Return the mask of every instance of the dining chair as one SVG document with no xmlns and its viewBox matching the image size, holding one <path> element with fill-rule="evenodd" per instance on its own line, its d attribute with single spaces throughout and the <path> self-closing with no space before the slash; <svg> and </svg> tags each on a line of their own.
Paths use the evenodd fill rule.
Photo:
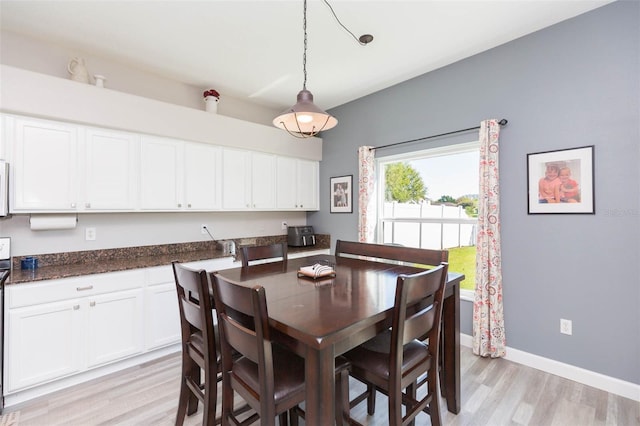
<svg viewBox="0 0 640 426">
<path fill-rule="evenodd" d="M 448 267 L 448 263 L 442 263 L 435 268 L 411 275 L 399 275 L 397 281 L 391 328 L 343 355 L 351 362 L 351 376 L 365 384 L 368 389 L 351 401 L 351 408 L 366 399 L 368 415 L 374 415 L 376 390 L 380 390 L 388 396 L 388 405 L 389 424 L 394 426 L 413 424 L 417 415 L 423 411 L 429 414 L 432 426 L 440 426 L 441 422 L 438 388 L 438 365 L 442 308 Z M 427 391 L 423 399 L 416 399 L 417 389 L 427 384 Z M 406 411 L 403 417 L 402 405 L 406 405 Z M 421 340 L 423 336 L 429 337 L 426 341 Z"/>
<path fill-rule="evenodd" d="M 335 257 L 364 257 L 381 261 L 390 261 L 408 264 L 412 264 L 436 266 L 443 262 L 448 262 L 448 250 L 438 250 L 399 246 L 400 245 L 388 245 L 337 240 L 335 252 Z"/>
<path fill-rule="evenodd" d="M 292 425 L 297 426 L 299 416 L 304 416 L 304 412 L 299 406 L 305 399 L 305 360 L 283 346 L 272 340 L 272 332 L 269 322 L 265 288 L 260 286 L 247 287 L 231 280 L 226 279 L 217 273 L 212 273 L 220 336 L 223 375 L 222 386 L 223 397 L 222 408 L 222 424 L 251 424 L 259 418 L 262 426 L 274 425 L 277 415 L 281 426 L 287 425 L 290 419 Z M 349 397 L 348 393 L 349 363 L 340 356 L 336 361 L 336 379 L 340 381 L 336 386 L 339 399 L 336 403 L 336 424 L 341 425 L 349 422 Z M 234 393 L 240 395 L 256 413 L 247 419 L 240 422 L 232 411 L 234 403 Z M 235 349 L 241 356 L 235 358 L 231 355 Z"/>
<path fill-rule="evenodd" d="M 256 246 L 244 246 L 241 248 L 242 254 L 242 266 L 244 267 L 248 266 L 251 261 L 270 259 L 282 258 L 283 262 L 287 260 L 287 243 L 275 243 L 275 244 Z"/>
<path fill-rule="evenodd" d="M 193 415 L 197 410 L 199 401 L 203 403 L 203 425 L 213 426 L 216 422 L 217 389 L 218 383 L 221 379 L 220 368 L 220 354 L 217 336 L 217 327 L 214 327 L 213 316 L 213 310 L 209 276 L 205 270 L 193 270 L 175 261 L 172 264 L 178 297 L 181 327 L 182 355 L 182 361 L 181 382 L 178 409 L 175 424 L 179 426 L 183 424 L 186 415 Z"/>
</svg>

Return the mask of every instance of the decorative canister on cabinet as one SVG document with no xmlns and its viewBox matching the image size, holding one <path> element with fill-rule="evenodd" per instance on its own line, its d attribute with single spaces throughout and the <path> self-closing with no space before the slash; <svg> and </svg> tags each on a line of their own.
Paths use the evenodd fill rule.
<svg viewBox="0 0 640 426">
<path fill-rule="evenodd" d="M 83 83 L 89 83 L 89 74 L 87 69 L 85 63 L 84 59 L 79 57 L 74 57 L 68 64 L 67 69 L 70 75 L 71 80 Z"/>
<path fill-rule="evenodd" d="M 216 90 L 210 89 L 203 93 L 205 104 L 205 111 L 212 113 L 217 113 L 217 111 L 220 95 Z"/>
</svg>

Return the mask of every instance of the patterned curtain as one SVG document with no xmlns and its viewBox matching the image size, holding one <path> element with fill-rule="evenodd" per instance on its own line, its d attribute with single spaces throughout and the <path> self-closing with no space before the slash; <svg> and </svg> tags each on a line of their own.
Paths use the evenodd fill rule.
<svg viewBox="0 0 640 426">
<path fill-rule="evenodd" d="M 358 150 L 359 174 L 359 205 L 358 242 L 375 242 L 375 230 L 377 218 L 376 216 L 375 167 L 375 151 L 369 146 L 361 146 Z"/>
<path fill-rule="evenodd" d="M 498 171 L 499 145 L 498 141 L 500 128 L 497 120 L 486 120 L 481 123 L 480 134 L 480 185 L 478 208 L 478 221 L 476 271 L 476 285 L 473 312 L 473 353 L 481 356 L 494 358 L 506 356 L 506 346 L 504 326 L 501 267 L 501 253 L 499 207 L 499 175 Z"/>
</svg>

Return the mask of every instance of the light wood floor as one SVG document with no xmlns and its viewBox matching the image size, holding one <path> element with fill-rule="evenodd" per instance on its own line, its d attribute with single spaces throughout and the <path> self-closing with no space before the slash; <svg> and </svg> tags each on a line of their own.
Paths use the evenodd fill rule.
<svg viewBox="0 0 640 426">
<path fill-rule="evenodd" d="M 462 369 L 462 411 L 456 416 L 443 408 L 443 425 L 499 426 L 504 425 L 557 425 L 566 426 L 607 425 L 630 426 L 640 425 L 640 403 L 501 359 L 483 359 L 472 355 L 470 349 L 463 347 L 461 357 Z M 179 388 L 180 356 L 176 355 L 62 391 L 20 406 L 15 406 L 5 410 L 5 414 L 18 411 L 19 426 L 92 425 L 174 425 Z M 371 426 L 387 426 L 386 397 L 378 394 L 376 416 L 366 417 L 366 402 L 352 409 L 352 416 L 363 424 Z M 202 417 L 201 410 L 184 422 L 187 426 L 200 424 Z M 427 415 L 419 415 L 416 425 L 431 425 Z M 357 392 L 358 383 L 354 382 L 352 391 Z"/>
</svg>

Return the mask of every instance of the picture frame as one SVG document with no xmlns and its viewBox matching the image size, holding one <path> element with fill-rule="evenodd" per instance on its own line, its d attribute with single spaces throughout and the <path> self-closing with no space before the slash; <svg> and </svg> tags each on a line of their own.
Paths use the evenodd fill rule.
<svg viewBox="0 0 640 426">
<path fill-rule="evenodd" d="M 528 214 L 595 214 L 594 167 L 594 145 L 581 147 L 527 154 Z"/>
<path fill-rule="evenodd" d="M 353 213 L 353 175 L 345 175 L 347 176 L 331 177 L 330 180 L 330 213 Z"/>
</svg>

